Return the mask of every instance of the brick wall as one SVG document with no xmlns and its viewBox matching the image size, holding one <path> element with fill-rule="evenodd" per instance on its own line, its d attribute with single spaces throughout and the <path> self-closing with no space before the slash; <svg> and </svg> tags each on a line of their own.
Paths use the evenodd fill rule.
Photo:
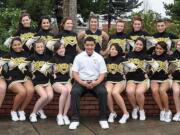
<svg viewBox="0 0 180 135">
<path fill-rule="evenodd" d="M 84 116 L 98 116 L 98 100 L 90 94 L 86 94 L 85 96 L 81 98 L 81 107 L 80 105 L 81 111 L 81 115 Z M 158 115 L 159 114 L 159 110 L 153 99 L 150 91 L 149 90 L 146 94 L 145 109 L 147 115 L 150 116 Z M 13 100 L 14 98 L 14 94 L 8 91 L 6 95 L 5 99 L 1 108 L 0 109 L 0 115 L 9 115 L 10 111 L 10 110 L 12 107 Z M 46 106 L 45 109 L 44 109 L 47 114 L 51 116 L 56 116 L 58 112 L 58 108 L 59 94 L 55 93 L 54 99 L 53 99 L 51 103 Z M 172 90 L 168 92 L 169 98 L 169 102 L 170 108 L 173 112 L 173 113 L 175 112 L 175 108 L 172 94 Z M 38 97 L 38 96 L 39 95 L 35 94 L 32 101 L 28 107 L 27 108 L 26 112 L 29 113 L 32 111 L 34 104 Z M 122 93 L 124 94 L 122 94 L 129 112 L 131 112 L 131 108 L 130 104 L 128 100 L 125 92 Z M 122 113 L 120 109 L 119 109 L 117 105 L 115 105 L 115 109 L 117 113 L 121 114 Z"/>
</svg>

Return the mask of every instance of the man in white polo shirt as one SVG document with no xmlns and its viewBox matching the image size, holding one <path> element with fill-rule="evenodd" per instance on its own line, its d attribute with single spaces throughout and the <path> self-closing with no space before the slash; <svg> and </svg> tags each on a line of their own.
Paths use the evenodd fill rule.
<svg viewBox="0 0 180 135">
<path fill-rule="evenodd" d="M 102 128 L 105 129 L 109 128 L 109 126 L 107 120 L 107 92 L 103 82 L 107 69 L 103 57 L 94 51 L 95 47 L 95 39 L 91 37 L 87 37 L 84 42 L 84 46 L 85 50 L 75 57 L 75 59 L 73 63 L 72 70 L 73 77 L 75 81 L 73 85 L 71 93 L 71 97 L 72 121 L 69 127 L 69 129 L 75 129 L 79 126 L 80 110 L 80 97 L 85 93 L 90 92 L 96 95 L 99 99 L 100 119 L 99 123 Z"/>
</svg>

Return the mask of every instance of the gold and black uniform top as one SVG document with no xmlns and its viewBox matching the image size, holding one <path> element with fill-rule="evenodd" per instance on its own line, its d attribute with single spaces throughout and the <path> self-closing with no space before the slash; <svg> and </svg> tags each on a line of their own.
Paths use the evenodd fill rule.
<svg viewBox="0 0 180 135">
<path fill-rule="evenodd" d="M 127 34 L 127 39 L 135 41 L 137 38 L 141 37 L 145 39 L 146 36 L 150 36 L 149 35 L 147 32 L 141 30 L 139 31 L 138 31 L 134 32 L 136 31 L 131 31 L 131 32 Z M 129 50 L 132 51 L 133 48 L 130 46 Z"/>
<path fill-rule="evenodd" d="M 88 37 L 93 37 L 95 39 L 96 43 L 95 51 L 98 53 L 100 53 L 100 52 L 102 48 L 102 31 L 98 29 L 97 29 L 95 33 L 94 33 L 90 30 L 89 29 L 85 31 L 85 35 L 84 39 Z"/>
<path fill-rule="evenodd" d="M 110 35 L 109 42 L 108 43 L 108 47 L 109 47 L 114 43 L 120 44 L 119 45 L 122 49 L 124 54 L 127 49 L 126 46 L 127 35 L 123 32 L 117 32 L 114 34 Z"/>
<path fill-rule="evenodd" d="M 153 36 L 157 42 L 158 42 L 162 41 L 167 42 L 168 39 L 174 40 L 172 39 L 178 39 L 178 37 L 172 33 L 170 33 L 165 31 L 161 33 L 157 33 L 153 34 Z"/>
<path fill-rule="evenodd" d="M 40 70 L 44 64 L 48 62 L 49 60 L 49 56 L 47 54 L 43 53 L 45 54 L 42 54 L 35 53 L 31 55 L 28 59 L 28 61 L 31 61 L 31 67 L 33 68 L 31 68 L 33 76 L 32 80 L 34 85 L 35 86 L 39 84 L 45 84 L 49 82 L 49 77 L 40 72 Z"/>
<path fill-rule="evenodd" d="M 36 36 L 40 36 L 40 37 L 45 43 L 46 45 L 46 43 L 54 38 L 54 35 L 49 31 L 51 30 L 47 30 L 41 29 L 37 32 L 38 33 L 34 35 Z M 50 55 L 51 57 L 53 55 L 52 51 L 50 51 L 47 47 L 46 49 L 46 54 Z"/>
<path fill-rule="evenodd" d="M 26 75 L 26 74 L 21 71 L 18 67 L 19 64 L 20 66 L 20 64 L 25 62 L 26 61 L 28 56 L 26 52 L 22 51 L 23 52 L 15 52 L 11 50 L 8 54 L 7 54 L 2 57 L 10 60 L 11 64 L 8 65 L 8 71 L 5 76 L 6 77 L 4 78 L 9 80 L 6 82 L 11 83 L 12 81 L 19 80 L 24 80 Z"/>
<path fill-rule="evenodd" d="M 170 42 L 171 46 L 175 44 L 172 42 L 172 40 L 177 39 L 178 39 L 178 37 L 172 33 L 170 33 L 165 31 L 161 33 L 158 32 L 154 34 L 153 33 L 153 37 L 157 43 L 158 42 L 164 41 L 162 42 L 168 43 L 169 40 L 171 40 L 171 44 Z M 152 54 L 155 48 L 156 47 L 153 47 L 149 49 L 148 52 L 150 54 Z"/>
<path fill-rule="evenodd" d="M 135 41 L 138 37 L 145 37 L 150 35 L 146 32 L 141 30 L 139 31 L 135 31 L 137 32 L 132 31 L 129 33 L 128 33 L 127 37 L 129 37 L 127 38 Z"/>
<path fill-rule="evenodd" d="M 143 81 L 147 78 L 145 76 L 146 72 L 146 68 L 147 62 L 152 60 L 152 58 L 147 55 L 144 51 L 139 51 L 141 52 L 132 51 L 134 52 L 130 52 L 128 53 L 126 58 L 127 62 L 132 63 L 137 66 L 137 69 L 136 70 L 132 72 L 128 72 L 126 75 L 127 80 L 139 81 Z"/>
<path fill-rule="evenodd" d="M 123 76 L 124 74 L 123 65 L 122 63 L 126 60 L 121 56 L 117 56 L 113 57 L 109 57 L 105 59 L 106 64 L 108 73 L 107 72 L 107 76 L 106 80 L 108 81 L 112 81 L 116 82 L 124 80 Z"/>
<path fill-rule="evenodd" d="M 152 55 L 152 57 L 158 64 L 159 65 L 158 70 L 153 73 L 150 78 L 152 80 L 157 80 L 162 81 L 168 79 L 168 68 L 169 64 L 170 56 L 164 53 L 165 54 L 159 55 L 155 55 L 157 54 Z"/>
<path fill-rule="evenodd" d="M 173 80 L 176 80 L 180 81 L 180 53 L 177 49 L 172 55 L 170 60 L 170 64 L 171 63 L 175 65 L 175 69 L 173 73 L 172 74 Z"/>
<path fill-rule="evenodd" d="M 73 60 L 77 54 L 77 50 L 76 49 L 78 45 L 77 36 L 77 34 L 76 33 L 71 31 L 64 30 L 60 33 L 60 37 L 61 39 L 64 43 L 66 50 L 66 54 L 64 54 L 70 57 L 72 57 Z"/>
<path fill-rule="evenodd" d="M 56 54 L 57 55 L 54 55 L 53 59 L 49 60 L 51 61 L 49 62 L 53 64 L 53 72 L 55 75 L 51 81 L 52 83 L 59 82 L 67 82 L 70 78 L 70 68 L 72 64 L 72 60 L 71 57 L 66 56 L 68 55 L 62 56 L 60 56 Z"/>
<path fill-rule="evenodd" d="M 36 35 L 36 30 L 33 28 L 31 27 L 27 28 L 23 27 L 17 31 L 13 36 L 19 36 L 21 39 L 23 43 L 23 44 L 29 39 L 33 37 L 34 37 L 35 33 Z M 27 46 L 23 45 L 23 48 L 26 52 L 27 53 L 31 54 L 33 52 L 30 50 L 29 49 Z"/>
</svg>

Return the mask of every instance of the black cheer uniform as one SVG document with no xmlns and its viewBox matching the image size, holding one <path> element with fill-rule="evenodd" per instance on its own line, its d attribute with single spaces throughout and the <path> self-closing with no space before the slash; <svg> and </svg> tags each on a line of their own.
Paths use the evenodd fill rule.
<svg viewBox="0 0 180 135">
<path fill-rule="evenodd" d="M 74 59 L 77 54 L 77 45 L 78 47 L 77 35 L 76 33 L 71 31 L 64 30 L 60 33 L 59 38 L 60 36 L 61 40 L 63 40 L 66 50 L 66 54 L 64 54 L 70 57 L 74 60 Z"/>
<path fill-rule="evenodd" d="M 54 75 L 52 79 L 51 78 L 51 83 L 54 84 L 55 82 L 59 82 L 64 83 L 70 82 L 70 68 L 72 64 L 72 59 L 69 57 L 65 55 L 66 56 L 60 56 L 56 54 L 53 58 L 54 59 L 49 60 L 51 61 L 49 62 L 53 64 L 53 71 Z"/>
<path fill-rule="evenodd" d="M 39 71 L 43 65 L 47 62 L 48 62 L 49 58 L 49 56 L 45 54 L 39 54 L 35 53 L 29 57 L 28 60 L 33 62 L 31 64 L 32 70 L 31 68 L 33 76 L 32 81 L 35 87 L 38 85 L 45 85 L 49 83 L 50 81 L 48 74 L 46 75 L 42 73 Z"/>
<path fill-rule="evenodd" d="M 168 70 L 169 62 L 170 58 L 169 55 L 165 54 L 159 55 L 154 54 L 153 56 L 152 54 L 152 58 L 157 62 L 159 66 L 158 70 L 153 73 L 150 78 L 150 80 L 156 81 L 159 82 L 164 81 L 168 79 L 169 79 L 168 74 Z"/>
<path fill-rule="evenodd" d="M 149 57 L 146 53 L 141 51 L 140 52 L 132 51 L 134 52 L 130 52 L 127 56 L 127 62 L 129 62 L 134 64 L 138 67 L 137 68 L 136 70 L 132 72 L 128 72 L 126 75 L 127 82 L 128 81 L 132 81 L 139 82 L 143 81 L 147 79 L 145 75 L 146 73 L 146 64 L 147 62 L 152 60 L 151 57 Z"/>
<path fill-rule="evenodd" d="M 108 48 L 114 43 L 120 44 L 119 45 L 122 49 L 124 54 L 126 50 L 127 52 L 127 45 L 126 47 L 127 43 L 126 45 L 127 35 L 123 32 L 117 32 L 114 34 L 110 35 L 109 41 L 108 44 Z"/>
<path fill-rule="evenodd" d="M 125 60 L 122 56 L 116 56 L 112 57 L 109 57 L 105 59 L 106 64 L 108 73 L 107 74 L 106 81 L 111 81 L 115 83 L 115 82 L 119 82 L 125 80 L 124 76 L 123 63 Z"/>
<path fill-rule="evenodd" d="M 85 31 L 85 37 L 83 38 L 92 37 L 94 38 L 96 42 L 95 50 L 97 53 L 101 53 L 100 52 L 102 48 L 102 31 L 98 29 L 97 29 L 95 33 L 94 33 L 90 30 L 89 29 Z"/>
</svg>

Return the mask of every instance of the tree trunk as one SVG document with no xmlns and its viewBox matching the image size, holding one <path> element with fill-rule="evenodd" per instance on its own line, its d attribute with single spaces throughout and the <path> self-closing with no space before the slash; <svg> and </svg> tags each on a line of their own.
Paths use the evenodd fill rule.
<svg viewBox="0 0 180 135">
<path fill-rule="evenodd" d="M 73 21 L 74 25 L 74 30 L 76 30 L 76 28 L 77 24 L 76 26 L 77 19 L 76 21 L 77 9 L 77 0 L 63 0 L 63 18 L 67 17 L 71 17 Z"/>
</svg>

